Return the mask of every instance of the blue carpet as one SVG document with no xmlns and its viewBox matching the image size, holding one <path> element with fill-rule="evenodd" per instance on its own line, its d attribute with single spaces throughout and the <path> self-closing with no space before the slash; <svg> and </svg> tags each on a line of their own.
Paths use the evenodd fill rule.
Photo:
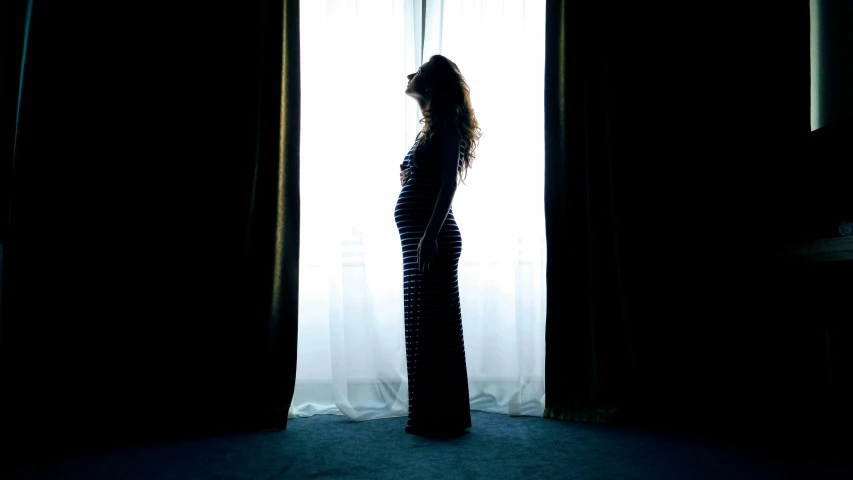
<svg viewBox="0 0 853 480">
<path fill-rule="evenodd" d="M 56 458 L 43 464 L 23 466 L 2 476 L 10 479 L 253 479 L 355 479 L 388 480 L 489 479 L 655 480 L 822 479 L 853 479 L 853 468 L 788 458 L 776 458 L 688 436 L 617 427 L 579 424 L 533 417 L 513 417 L 476 411 L 472 413 L 473 427 L 463 435 L 450 439 L 425 438 L 405 433 L 406 417 L 354 422 L 342 416 L 321 415 L 290 420 L 285 431 L 232 434 L 116 448 L 93 453 Z"/>
</svg>

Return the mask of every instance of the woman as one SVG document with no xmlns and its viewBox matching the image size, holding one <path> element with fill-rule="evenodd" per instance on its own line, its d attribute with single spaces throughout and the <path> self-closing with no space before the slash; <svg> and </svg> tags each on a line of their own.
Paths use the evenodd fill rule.
<svg viewBox="0 0 853 480">
<path fill-rule="evenodd" d="M 471 426 L 466 365 L 457 277 L 457 269 L 463 241 L 450 207 L 459 181 L 463 178 L 471 164 L 481 133 L 471 105 L 468 86 L 456 65 L 443 56 L 435 55 L 415 73 L 408 75 L 407 94 L 418 102 L 423 115 L 423 127 L 401 165 L 401 190 L 395 210 L 395 217 L 402 244 L 404 263 L 404 307 L 409 395 L 409 415 L 406 431 L 414 434 L 445 435 L 460 433 Z"/>
</svg>

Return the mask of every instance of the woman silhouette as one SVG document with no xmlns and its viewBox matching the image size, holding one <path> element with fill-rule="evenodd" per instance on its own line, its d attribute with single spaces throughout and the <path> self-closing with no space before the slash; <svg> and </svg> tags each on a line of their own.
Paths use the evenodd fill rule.
<svg viewBox="0 0 853 480">
<path fill-rule="evenodd" d="M 404 263 L 404 307 L 409 398 L 409 413 L 406 431 L 414 434 L 445 435 L 460 433 L 471 426 L 466 365 L 457 274 L 463 240 L 450 207 L 459 181 L 463 179 L 474 158 L 474 151 L 481 135 L 471 104 L 468 86 L 456 65 L 442 55 L 435 55 L 415 73 L 408 75 L 407 94 L 418 102 L 423 115 L 423 127 L 401 165 L 401 190 L 395 209 L 395 219 L 401 239 Z"/>
</svg>

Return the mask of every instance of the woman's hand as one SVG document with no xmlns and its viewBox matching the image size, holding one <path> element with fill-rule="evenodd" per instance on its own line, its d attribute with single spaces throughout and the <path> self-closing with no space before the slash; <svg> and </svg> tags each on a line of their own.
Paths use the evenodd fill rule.
<svg viewBox="0 0 853 480">
<path fill-rule="evenodd" d="M 410 169 L 405 167 L 402 163 L 400 166 L 401 170 L 400 174 L 401 186 L 404 186 L 409 177 Z"/>
<path fill-rule="evenodd" d="M 430 238 L 427 236 L 423 236 L 418 247 L 418 267 L 421 272 L 425 272 L 429 271 L 430 267 L 434 266 L 438 258 L 438 245 L 437 238 Z"/>
</svg>

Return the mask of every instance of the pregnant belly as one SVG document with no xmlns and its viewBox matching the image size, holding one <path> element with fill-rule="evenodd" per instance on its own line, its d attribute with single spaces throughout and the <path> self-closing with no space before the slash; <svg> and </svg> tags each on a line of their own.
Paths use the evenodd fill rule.
<svg viewBox="0 0 853 480">
<path fill-rule="evenodd" d="M 434 209 L 438 194 L 438 186 L 433 182 L 420 182 L 410 179 L 402 189 L 398 197 L 395 209 L 395 219 L 398 227 L 401 231 L 404 229 L 419 229 L 422 235 L 422 233 L 430 219 Z"/>
</svg>

